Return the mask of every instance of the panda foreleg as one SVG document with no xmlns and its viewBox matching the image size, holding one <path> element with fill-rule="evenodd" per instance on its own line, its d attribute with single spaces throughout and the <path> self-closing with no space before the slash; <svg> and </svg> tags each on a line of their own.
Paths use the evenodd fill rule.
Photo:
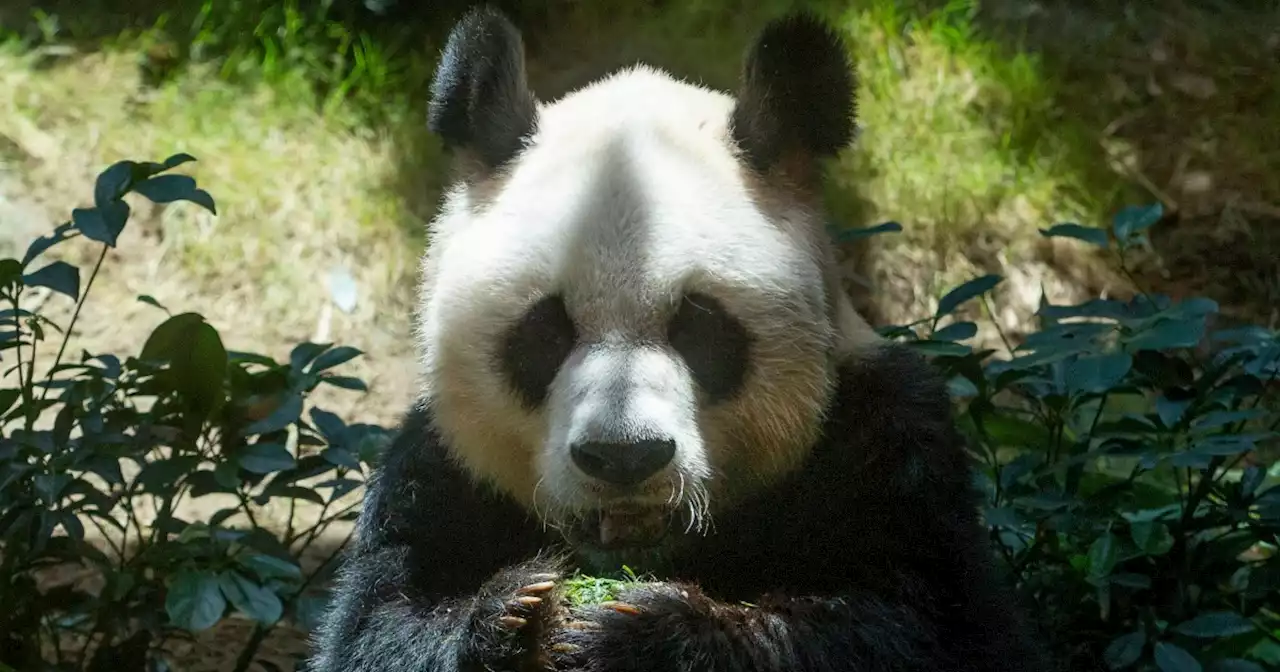
<svg viewBox="0 0 1280 672">
<path fill-rule="evenodd" d="M 317 672 L 450 672 L 493 670 L 542 670 L 548 654 L 546 636 L 562 616 L 556 581 L 563 571 L 563 556 L 541 552 L 544 540 L 537 525 L 513 502 L 477 489 L 472 481 L 448 460 L 432 429 L 427 410 L 414 409 L 369 481 L 353 547 L 345 557 L 333 590 L 334 599 L 316 638 L 311 670 Z"/>
<path fill-rule="evenodd" d="M 508 670 L 513 672 L 544 670 L 551 651 L 547 635 L 562 619 L 555 563 L 532 561 L 501 570 L 474 593 L 432 601 L 416 594 L 407 581 L 405 549 L 386 549 L 354 560 L 339 578 L 335 604 L 320 639 L 311 669 L 321 672 L 400 672 Z"/>
<path fill-rule="evenodd" d="M 965 670 L 970 668 L 946 658 L 927 619 L 904 604 L 891 603 L 869 595 L 799 599 L 777 598 L 752 606 L 714 601 L 692 585 L 676 583 L 645 584 L 622 594 L 623 603 L 595 607 L 581 614 L 593 627 L 561 630 L 552 638 L 558 657 L 556 669 L 580 672 L 673 672 L 686 670 L 738 672 L 883 671 Z"/>
</svg>

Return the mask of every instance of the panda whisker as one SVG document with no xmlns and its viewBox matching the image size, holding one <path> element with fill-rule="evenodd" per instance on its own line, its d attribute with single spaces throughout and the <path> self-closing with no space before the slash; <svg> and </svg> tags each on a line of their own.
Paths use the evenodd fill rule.
<svg viewBox="0 0 1280 672">
<path fill-rule="evenodd" d="M 533 502 L 535 516 L 541 524 L 544 531 L 549 527 L 555 527 L 549 523 L 551 517 L 550 512 L 544 509 L 542 505 L 542 501 L 539 497 L 539 491 L 545 481 L 545 476 L 539 478 L 535 484 L 532 498 Z"/>
<path fill-rule="evenodd" d="M 672 488 L 671 494 L 666 502 L 666 506 L 673 507 L 683 501 L 685 484 L 684 474 L 677 471 L 676 476 L 677 481 L 676 486 Z"/>
</svg>

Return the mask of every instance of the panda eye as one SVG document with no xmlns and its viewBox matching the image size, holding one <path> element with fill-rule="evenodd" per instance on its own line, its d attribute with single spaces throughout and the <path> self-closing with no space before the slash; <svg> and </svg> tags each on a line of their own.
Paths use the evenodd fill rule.
<svg viewBox="0 0 1280 672">
<path fill-rule="evenodd" d="M 748 364 L 751 336 L 742 323 L 729 313 L 719 301 L 705 294 L 689 293 L 682 301 L 668 328 L 668 342 L 678 352 L 692 372 L 694 378 L 713 402 L 730 398 L 744 383 Z"/>
<path fill-rule="evenodd" d="M 499 358 L 501 367 L 514 389 L 529 407 L 536 407 L 542 404 L 559 369 L 574 347 L 577 336 L 576 329 L 562 297 L 554 295 L 538 300 L 503 337 Z"/>
</svg>

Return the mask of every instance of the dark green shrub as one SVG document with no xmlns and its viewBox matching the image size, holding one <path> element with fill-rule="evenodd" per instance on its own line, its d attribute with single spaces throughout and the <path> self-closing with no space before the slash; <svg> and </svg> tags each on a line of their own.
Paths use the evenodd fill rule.
<svg viewBox="0 0 1280 672">
<path fill-rule="evenodd" d="M 1042 300 L 1038 330 L 1001 359 L 958 342 L 976 335 L 977 324 L 954 318 L 940 329 L 939 320 L 998 285 L 1000 277 L 985 275 L 943 296 L 935 317 L 883 331 L 928 352 L 950 376 L 959 407 L 959 424 L 971 441 L 986 502 L 985 517 L 1006 568 L 1028 597 L 1063 669 L 1210 670 L 1249 672 L 1280 667 L 1280 559 L 1277 555 L 1280 507 L 1276 454 L 1280 399 L 1280 340 L 1274 331 L 1254 326 L 1212 329 L 1215 302 L 1140 294 L 1130 300 L 1096 299 L 1077 306 L 1056 306 Z M 1072 224 L 1054 226 L 1043 235 L 1075 238 L 1117 253 L 1120 265 L 1162 213 L 1158 207 L 1125 209 L 1115 217 L 1111 231 Z"/>
<path fill-rule="evenodd" d="M 190 177 L 167 172 L 193 158 L 179 154 L 162 163 L 118 162 L 98 176 L 93 207 L 74 210 L 72 221 L 32 243 L 23 259 L 0 259 L 0 354 L 6 366 L 0 386 L 0 608 L 0 670 L 167 670 L 161 647 L 167 640 L 211 627 L 234 610 L 256 621 L 256 631 L 238 659 L 237 670 L 246 670 L 265 634 L 284 618 L 306 626 L 324 600 L 320 585 L 338 551 L 306 572 L 298 559 L 333 522 L 354 518 L 366 466 L 385 436 L 381 427 L 345 424 L 330 412 L 307 404 L 308 395 L 322 384 L 362 391 L 361 380 L 333 374 L 332 369 L 362 354 L 354 348 L 304 342 L 283 363 L 262 355 L 226 351 L 217 331 L 194 312 L 170 316 L 153 331 L 136 356 L 84 353 L 66 362 L 66 336 L 49 370 L 38 375 L 35 359 L 52 331 L 70 334 L 108 249 L 114 246 L 131 213 L 123 196 L 133 192 L 160 204 L 187 200 L 214 211 L 214 200 Z M 64 261 L 37 263 L 47 249 L 77 236 L 101 244 L 102 253 L 82 292 L 79 269 Z M 64 294 L 78 303 L 70 324 L 63 326 L 24 308 L 23 298 L 36 286 Z M 255 519 L 255 508 L 277 498 L 288 502 L 291 515 L 302 501 L 320 509 L 312 524 L 275 530 Z M 69 565 L 86 565 L 101 577 L 101 590 L 41 583 L 41 571 Z M 181 503 L 215 495 L 230 501 L 205 521 L 186 521 L 177 516 Z M 144 520 L 138 507 L 150 504 L 155 520 Z M 248 525 L 230 525 L 241 514 Z"/>
</svg>

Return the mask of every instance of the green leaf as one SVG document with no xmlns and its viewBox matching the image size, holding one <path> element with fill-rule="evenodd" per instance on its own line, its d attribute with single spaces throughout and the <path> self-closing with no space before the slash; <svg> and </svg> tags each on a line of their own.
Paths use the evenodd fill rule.
<svg viewBox="0 0 1280 672">
<path fill-rule="evenodd" d="M 1074 393 L 1099 393 L 1107 391 L 1114 387 L 1129 373 L 1133 363 L 1133 357 L 1126 353 L 1113 353 L 1109 354 L 1081 356 L 1064 364 L 1064 378 L 1068 390 Z"/>
<path fill-rule="evenodd" d="M 4 290 L 13 285 L 21 284 L 23 275 L 23 265 L 15 259 L 0 259 L 0 290 Z"/>
<path fill-rule="evenodd" d="M 190 338 L 188 350 L 173 362 L 173 370 L 180 382 L 179 388 L 192 404 L 203 420 L 224 401 L 224 386 L 227 364 L 227 352 L 216 329 L 204 321 L 194 326 Z"/>
<path fill-rule="evenodd" d="M 931 339 L 941 341 L 961 341 L 974 337 L 977 333 L 978 329 L 976 323 L 965 321 L 954 323 L 937 331 L 932 334 Z"/>
<path fill-rule="evenodd" d="M 215 482 L 225 488 L 234 489 L 238 487 L 240 483 L 237 465 L 231 462 L 222 462 L 217 465 L 214 470 L 213 475 Z"/>
<path fill-rule="evenodd" d="M 186 153 L 177 153 L 167 158 L 163 163 L 163 169 L 168 170 L 186 163 L 197 161 L 195 157 Z"/>
<path fill-rule="evenodd" d="M 94 195 L 95 206 L 102 208 L 124 195 L 128 190 L 136 164 L 132 161 L 124 160 L 113 164 L 99 174 L 95 182 Z"/>
<path fill-rule="evenodd" d="M 328 462 L 334 465 L 356 470 L 360 469 L 360 465 L 357 459 L 349 450 L 339 447 L 331 446 L 326 448 L 321 452 L 321 456 Z"/>
<path fill-rule="evenodd" d="M 41 236 L 30 243 L 21 264 L 24 268 L 39 255 L 56 245 L 69 238 L 69 234 L 73 231 L 73 227 L 71 223 L 65 223 L 55 228 L 53 232 L 45 236 Z"/>
<path fill-rule="evenodd" d="M 234 570 L 221 572 L 219 579 L 222 593 L 235 608 L 251 618 L 263 624 L 269 625 L 279 620 L 283 612 L 283 605 L 277 595 L 270 590 L 256 584 Z"/>
<path fill-rule="evenodd" d="M 866 227 L 847 229 L 833 229 L 834 236 L 836 243 L 843 243 L 865 238 L 884 233 L 902 231 L 903 227 L 897 222 L 890 221 L 877 225 Z"/>
<path fill-rule="evenodd" d="M 1123 243 L 1131 240 L 1133 236 L 1158 223 L 1163 216 L 1163 206 L 1158 202 L 1148 206 L 1128 206 L 1120 210 L 1113 218 L 1112 225 L 1117 239 Z"/>
<path fill-rule="evenodd" d="M 320 378 L 320 382 L 329 384 L 342 389 L 365 392 L 368 391 L 367 385 L 359 378 L 348 376 L 324 376 Z"/>
<path fill-rule="evenodd" d="M 269 443 L 267 444 L 253 444 L 242 447 L 238 456 L 238 462 L 241 468 L 253 473 L 266 474 L 291 468 L 296 464 L 294 458 L 283 445 Z"/>
<path fill-rule="evenodd" d="M 260 553 L 251 552 L 241 556 L 238 560 L 239 564 L 255 573 L 261 580 L 266 581 L 273 579 L 302 580 L 302 573 L 300 567 L 292 562 L 281 559 L 273 556 Z"/>
<path fill-rule="evenodd" d="M 1132 523 L 1130 529 L 1132 538 L 1136 546 L 1144 553 L 1151 556 L 1161 556 L 1168 552 L 1174 544 L 1174 540 L 1168 528 L 1164 523 L 1151 521 Z"/>
<path fill-rule="evenodd" d="M 1119 557 L 1118 545 L 1113 534 L 1108 531 L 1093 542 L 1088 552 L 1088 574 L 1094 578 L 1103 578 L 1109 575 L 1117 562 Z"/>
<path fill-rule="evenodd" d="M 1156 399 L 1156 411 L 1163 425 L 1167 428 L 1171 428 L 1177 425 L 1181 419 L 1185 411 L 1191 405 L 1191 400 L 1178 400 L 1170 399 L 1165 396 L 1161 396 Z"/>
<path fill-rule="evenodd" d="M 226 601 L 222 595 L 218 576 L 208 571 L 196 570 L 183 570 L 176 575 L 169 586 L 165 601 L 165 608 L 171 622 L 177 627 L 194 632 L 202 631 L 214 625 L 221 619 L 226 607 Z"/>
<path fill-rule="evenodd" d="M 296 345 L 291 351 L 290 356 L 290 362 L 291 370 L 296 373 L 300 373 L 309 364 L 324 351 L 332 347 L 332 343 L 313 343 L 307 342 Z"/>
<path fill-rule="evenodd" d="M 935 316 L 940 317 L 951 313 L 962 304 L 991 290 L 1002 281 L 1003 277 L 993 274 L 989 274 L 969 281 L 950 291 L 940 299 Z"/>
<path fill-rule="evenodd" d="M 924 355 L 931 356 L 964 356 L 969 354 L 973 351 L 969 346 L 961 344 L 945 341 L 925 340 L 907 341 L 906 346 Z"/>
<path fill-rule="evenodd" d="M 148 304 L 158 308 L 168 313 L 171 311 L 161 304 L 153 297 L 149 295 L 139 295 L 136 299 L 140 302 Z"/>
<path fill-rule="evenodd" d="M 1120 636 L 1112 640 L 1104 652 L 1104 659 L 1109 668 L 1113 670 L 1119 670 L 1130 666 L 1140 658 L 1146 641 L 1145 634 L 1139 631 Z"/>
<path fill-rule="evenodd" d="M 135 478 L 136 482 L 149 492 L 159 492 L 199 466 L 200 457 L 193 455 L 179 455 L 173 457 L 152 461 L 145 464 Z"/>
<path fill-rule="evenodd" d="M 294 620 L 304 631 L 313 632 L 322 623 L 327 612 L 330 601 L 330 595 L 326 592 L 319 594 L 304 594 L 298 597 L 294 606 Z"/>
<path fill-rule="evenodd" d="M 185 339 L 195 325 L 203 322 L 203 317 L 197 313 L 187 312 L 168 318 L 154 329 L 144 344 L 140 356 L 142 360 L 163 361 L 169 361 L 173 355 L 180 353 L 188 344 Z"/>
<path fill-rule="evenodd" d="M 1166 642 L 1156 642 L 1154 649 L 1154 659 L 1157 666 L 1162 672 L 1201 672 L 1203 668 L 1197 660 L 1186 650 L 1174 644 Z"/>
<path fill-rule="evenodd" d="M 1088 227 L 1073 223 L 1061 223 L 1053 226 L 1048 229 L 1040 229 L 1040 233 L 1046 237 L 1064 237 L 1077 239 L 1104 248 L 1108 246 L 1108 237 L 1106 231 L 1095 227 Z"/>
<path fill-rule="evenodd" d="M 1187 320 L 1161 320 L 1148 328 L 1124 340 L 1129 350 L 1166 350 L 1176 348 L 1189 348 L 1197 346 L 1203 337 L 1205 323 L 1201 317 Z"/>
<path fill-rule="evenodd" d="M 1262 483 L 1266 476 L 1266 472 L 1256 464 L 1245 469 L 1241 477 L 1240 486 L 1241 494 L 1247 497 L 1252 495 Z M 0 391 L 0 413 L 4 413 L 5 405 L 3 402 L 3 391 Z"/>
<path fill-rule="evenodd" d="M 348 346 L 341 346 L 327 351 L 318 356 L 311 365 L 310 372 L 314 374 L 335 367 L 353 359 L 363 354 L 361 350 Z"/>
<path fill-rule="evenodd" d="M 250 425 L 243 430 L 245 435 L 266 434 L 281 430 L 288 427 L 300 418 L 303 408 L 303 399 L 300 394 L 294 393 L 287 396 L 273 412 L 266 417 Z"/>
<path fill-rule="evenodd" d="M 48 506 L 55 506 L 60 499 L 62 494 L 73 479 L 71 475 L 63 473 L 55 474 L 42 473 L 34 476 L 33 484 L 37 493 Z"/>
<path fill-rule="evenodd" d="M 193 409 L 203 420 L 224 401 L 224 388 L 228 356 L 217 331 L 197 313 L 185 313 L 169 318 L 155 329 L 144 344 L 141 359 L 169 363 L 174 386 L 192 405 Z"/>
<path fill-rule="evenodd" d="M 317 407 L 313 407 L 310 412 L 311 420 L 319 431 L 330 444 L 337 444 L 342 442 L 347 428 L 345 423 L 335 414 Z"/>
<path fill-rule="evenodd" d="M 63 261 L 55 261 L 34 272 L 25 275 L 23 279 L 24 284 L 29 287 L 45 287 L 70 297 L 74 300 L 79 300 L 80 282 L 79 268 Z"/>
<path fill-rule="evenodd" d="M 133 186 L 133 190 L 156 203 L 169 203 L 177 201 L 187 201 L 195 203 L 204 207 L 212 213 L 216 214 L 216 206 L 211 196 L 206 192 L 198 188 L 194 179 L 185 175 L 171 174 L 153 176 Z"/>
<path fill-rule="evenodd" d="M 1244 634 L 1252 632 L 1257 628 L 1253 622 L 1237 613 L 1232 611 L 1216 611 L 1203 613 L 1192 619 L 1173 627 L 1173 631 L 1187 636 L 1205 639 L 1214 639 Z"/>
<path fill-rule="evenodd" d="M 1263 434 L 1221 434 L 1198 438 L 1191 444 L 1190 451 L 1201 456 L 1233 456 L 1254 450 L 1256 442 L 1261 439 L 1269 438 L 1271 433 Z"/>
<path fill-rule="evenodd" d="M 0 418 L 4 415 L 22 395 L 20 389 L 0 389 Z"/>
<path fill-rule="evenodd" d="M 1263 417 L 1266 413 L 1257 409 L 1250 409 L 1246 410 L 1230 411 L 1219 410 L 1208 413 L 1193 420 L 1191 424 L 1192 429 L 1197 431 L 1221 427 L 1223 425 L 1246 421 Z"/>
<path fill-rule="evenodd" d="M 76 227 L 85 237 L 96 242 L 102 243 L 114 248 L 117 243 L 118 238 L 127 223 L 131 210 L 127 203 L 123 201 L 114 201 L 104 206 L 89 209 L 79 208 L 73 210 L 72 217 Z"/>
</svg>

